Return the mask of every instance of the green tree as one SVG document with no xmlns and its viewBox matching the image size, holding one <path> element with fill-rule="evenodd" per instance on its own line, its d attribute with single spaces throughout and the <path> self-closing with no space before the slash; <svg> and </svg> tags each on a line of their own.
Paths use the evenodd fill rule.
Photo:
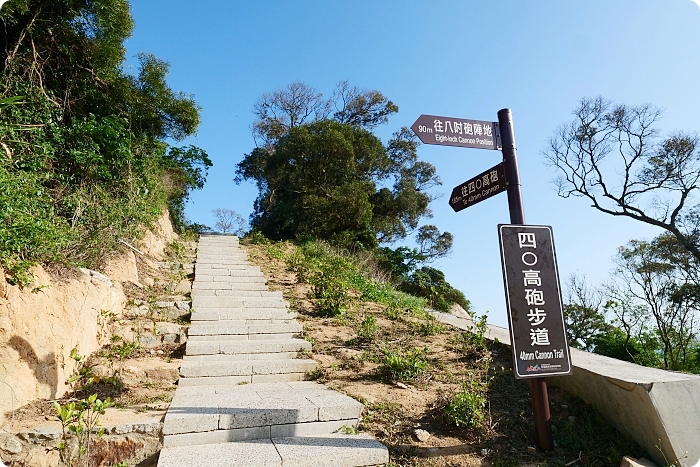
<svg viewBox="0 0 700 467">
<path fill-rule="evenodd" d="M 626 334 L 643 344 L 648 341 L 657 341 L 662 366 L 667 369 L 678 370 L 687 370 L 694 365 L 695 351 L 698 346 L 697 334 L 700 317 L 697 310 L 700 303 L 700 289 L 695 279 L 697 272 L 697 263 L 694 256 L 687 250 L 670 234 L 664 234 L 650 241 L 633 240 L 619 250 L 615 275 L 617 280 L 609 289 L 614 300 L 612 309 Z"/>
<path fill-rule="evenodd" d="M 405 237 L 408 232 L 417 228 L 420 218 L 430 215 L 428 206 L 432 198 L 427 189 L 440 183 L 433 166 L 417 160 L 415 139 L 405 128 L 396 133 L 386 147 L 369 131 L 357 125 L 324 119 L 292 127 L 269 148 L 256 148 L 237 165 L 236 181 L 252 180 L 256 182 L 260 193 L 255 203 L 252 227 L 259 230 L 268 237 L 277 240 L 310 237 L 328 240 L 345 245 L 360 245 L 366 248 L 374 248 L 380 242 L 388 242 Z M 431 231 L 430 238 L 436 237 L 440 250 L 449 237 Z"/>
<path fill-rule="evenodd" d="M 178 226 L 184 225 L 183 205 L 190 191 L 202 187 L 211 162 L 203 150 L 192 147 L 170 147 L 166 140 L 179 141 L 195 132 L 199 122 L 199 108 L 190 95 L 172 91 L 166 82 L 168 63 L 147 54 L 140 55 L 137 75 L 131 75 L 124 70 L 124 42 L 131 33 L 133 25 L 128 0 L 14 0 L 4 5 L 0 12 L 3 46 L 0 52 L 0 81 L 3 85 L 0 100 L 5 102 L 12 96 L 23 96 L 22 105 L 3 106 L 0 116 L 0 143 L 7 157 L 0 158 L 0 178 L 11 185 L 1 194 L 8 202 L 0 205 L 0 261 L 4 268 L 21 275 L 32 263 L 57 261 L 99 267 L 119 245 L 119 239 L 137 237 L 142 227 L 152 221 L 169 206 Z"/>
</svg>

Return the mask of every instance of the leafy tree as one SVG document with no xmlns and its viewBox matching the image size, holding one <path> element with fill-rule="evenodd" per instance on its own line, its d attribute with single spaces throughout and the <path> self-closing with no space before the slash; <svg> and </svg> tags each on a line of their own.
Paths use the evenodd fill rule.
<svg viewBox="0 0 700 467">
<path fill-rule="evenodd" d="M 252 226 L 268 237 L 277 240 L 310 237 L 328 240 L 341 244 L 373 248 L 380 242 L 389 242 L 406 236 L 409 231 L 417 228 L 420 218 L 431 214 L 427 206 L 432 198 L 425 190 L 440 183 L 432 165 L 417 160 L 415 139 L 405 128 L 396 133 L 386 147 L 369 131 L 359 126 L 326 119 L 294 126 L 270 148 L 256 148 L 238 164 L 235 181 L 254 180 L 260 192 L 255 203 Z M 444 244 L 449 237 L 443 235 L 439 240 Z"/>
<path fill-rule="evenodd" d="M 215 225 L 217 229 L 224 233 L 232 232 L 240 237 L 245 234 L 247 222 L 237 213 L 233 210 L 225 208 L 217 208 L 212 211 L 217 221 Z"/>
<path fill-rule="evenodd" d="M 677 243 L 676 238 L 669 234 L 664 234 L 649 242 L 633 240 L 625 247 L 620 248 L 617 259 L 616 281 L 609 289 L 615 301 L 612 309 L 627 335 L 634 337 L 643 344 L 651 340 L 657 341 L 662 365 L 665 369 L 688 370 L 694 359 L 694 350 L 698 345 L 697 335 L 699 319 L 697 311 L 700 300 L 700 289 L 694 279 L 697 269 L 695 257 Z M 690 271 L 685 271 L 681 264 L 694 264 Z M 672 254 L 682 254 L 680 258 Z"/>
<path fill-rule="evenodd" d="M 0 81 L 4 85 L 0 98 L 5 105 L 15 96 L 22 96 L 23 105 L 2 106 L 0 114 L 0 143 L 7 157 L 0 158 L 0 178 L 12 185 L 5 193 L 8 202 L 0 205 L 0 263 L 18 277 L 33 263 L 58 261 L 97 267 L 118 247 L 120 239 L 137 237 L 142 226 L 153 221 L 165 207 L 170 207 L 178 226 L 184 225 L 183 207 L 190 190 L 202 188 L 211 161 L 203 150 L 193 147 L 170 147 L 165 140 L 179 141 L 195 132 L 199 122 L 199 108 L 190 95 L 172 91 L 166 82 L 168 63 L 147 54 L 140 55 L 138 73 L 132 76 L 124 70 L 124 42 L 132 32 L 133 24 L 127 0 L 15 0 L 4 5 L 0 13 L 3 47 L 0 51 Z"/>
<path fill-rule="evenodd" d="M 432 307 L 440 311 L 449 311 L 450 306 L 454 303 L 459 304 L 464 310 L 469 311 L 471 305 L 462 292 L 452 287 L 445 279 L 444 273 L 437 269 L 430 267 L 423 267 L 415 272 L 399 287 L 404 291 L 419 297 L 423 297 L 427 299 Z"/>
<path fill-rule="evenodd" d="M 575 117 L 572 122 L 559 127 L 551 138 L 544 153 L 549 163 L 558 169 L 557 185 L 560 197 L 580 196 L 589 200 L 594 208 L 611 215 L 628 217 L 664 229 L 674 236 L 680 245 L 700 262 L 700 208 L 693 195 L 699 189 L 700 173 L 700 151 L 698 135 L 678 132 L 662 139 L 656 126 L 662 111 L 650 105 L 632 106 L 616 104 L 598 97 L 593 99 L 583 99 L 573 113 Z"/>
</svg>

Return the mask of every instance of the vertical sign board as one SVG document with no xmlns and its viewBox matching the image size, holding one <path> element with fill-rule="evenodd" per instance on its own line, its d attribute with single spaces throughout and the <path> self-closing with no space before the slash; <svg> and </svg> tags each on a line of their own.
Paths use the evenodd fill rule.
<svg viewBox="0 0 700 467">
<path fill-rule="evenodd" d="M 517 379 L 571 374 L 571 360 L 565 330 L 558 274 L 551 227 L 545 226 L 515 225 L 499 225 L 500 246 L 512 345 L 514 357 L 514 371 Z"/>
</svg>

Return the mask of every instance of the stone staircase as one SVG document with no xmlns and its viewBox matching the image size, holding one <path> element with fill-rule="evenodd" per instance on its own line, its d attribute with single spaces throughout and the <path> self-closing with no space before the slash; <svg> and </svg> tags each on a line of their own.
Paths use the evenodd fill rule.
<svg viewBox="0 0 700 467">
<path fill-rule="evenodd" d="M 300 357 L 312 348 L 310 343 L 297 337 L 302 329 L 279 292 L 270 292 L 258 267 L 250 265 L 235 236 L 223 235 L 202 235 L 199 242 L 192 294 L 192 319 L 178 386 L 165 418 L 163 447 L 158 463 L 158 467 L 213 466 L 361 466 L 382 465 L 390 460 L 385 446 L 369 436 L 338 433 L 342 427 L 355 427 L 358 423 L 364 406 L 352 398 L 303 379 L 318 367 L 315 360 Z"/>
</svg>

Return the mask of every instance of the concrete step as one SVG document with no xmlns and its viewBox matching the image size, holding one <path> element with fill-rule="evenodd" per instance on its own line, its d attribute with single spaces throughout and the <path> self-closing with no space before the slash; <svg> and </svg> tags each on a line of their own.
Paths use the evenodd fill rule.
<svg viewBox="0 0 700 467">
<path fill-rule="evenodd" d="M 268 290 L 266 283 L 266 279 L 261 277 L 262 278 L 242 278 L 244 279 L 249 279 L 245 281 L 229 282 L 202 282 L 195 280 L 192 286 L 192 290 Z"/>
<path fill-rule="evenodd" d="M 241 354 L 252 354 L 256 353 L 265 354 L 291 352 L 296 353 L 303 350 L 311 351 L 312 347 L 311 343 L 302 339 L 271 339 L 269 340 L 245 340 L 229 342 L 213 341 L 188 342 L 186 346 L 185 358 L 197 356 L 200 357 L 212 357 L 216 355 L 233 356 Z"/>
<path fill-rule="evenodd" d="M 311 359 L 280 359 L 278 360 L 254 360 L 212 361 L 184 361 L 180 368 L 180 376 L 183 378 L 199 378 L 258 375 L 305 374 L 314 371 L 318 365 L 316 361 Z"/>
<path fill-rule="evenodd" d="M 262 437 L 281 437 L 331 433 L 343 425 L 356 426 L 364 406 L 354 399 L 313 382 L 282 382 L 230 386 L 214 385 L 178 388 L 165 418 L 163 432 L 166 437 L 166 445 L 176 445 L 193 444 L 184 437 L 167 439 L 171 436 L 225 430 L 249 430 L 248 434 L 240 431 L 228 433 L 228 441 L 250 439 L 255 433 L 266 432 Z"/>
<path fill-rule="evenodd" d="M 197 297 L 193 298 L 193 306 L 197 308 L 287 308 L 289 303 L 279 297 L 263 297 L 213 296 L 208 297 Z"/>
<path fill-rule="evenodd" d="M 195 310 L 191 315 L 192 323 L 213 324 L 212 321 L 243 321 L 256 320 L 267 321 L 271 320 L 278 321 L 280 320 L 289 321 L 293 320 L 298 314 L 288 311 L 288 309 L 281 305 L 275 308 L 254 308 L 250 307 L 246 308 L 242 307 L 236 308 L 204 308 L 196 305 L 192 308 Z"/>
<path fill-rule="evenodd" d="M 245 324 L 238 322 L 227 322 L 202 324 L 198 323 L 190 326 L 188 332 L 188 338 L 203 336 L 211 336 L 209 337 L 232 335 L 244 336 L 269 335 L 271 339 L 277 334 L 292 334 L 301 332 L 303 328 L 299 323 L 293 321 L 292 323 L 269 324 Z"/>
<path fill-rule="evenodd" d="M 198 290 L 191 293 L 192 299 L 203 297 L 215 297 L 213 296 L 222 297 L 247 298 L 252 297 L 275 298 L 283 299 L 283 294 L 279 291 L 257 290 L 226 290 L 209 289 L 205 290 Z"/>
<path fill-rule="evenodd" d="M 255 466 L 273 466 L 318 467 L 323 466 L 346 467 L 375 466 L 388 463 L 390 458 L 387 448 L 367 434 L 349 435 L 335 433 L 326 435 L 249 440 L 233 443 L 209 444 L 194 446 L 165 447 L 160 453 L 158 467 L 190 467 L 194 465 L 202 467 L 225 467 L 238 465 Z"/>
<path fill-rule="evenodd" d="M 220 268 L 223 266 L 228 265 L 235 269 L 240 266 L 250 268 L 254 268 L 258 267 L 250 264 L 245 256 L 239 255 L 226 255 L 226 256 L 207 258 L 209 257 L 198 257 L 195 265 L 205 268 Z"/>
</svg>

